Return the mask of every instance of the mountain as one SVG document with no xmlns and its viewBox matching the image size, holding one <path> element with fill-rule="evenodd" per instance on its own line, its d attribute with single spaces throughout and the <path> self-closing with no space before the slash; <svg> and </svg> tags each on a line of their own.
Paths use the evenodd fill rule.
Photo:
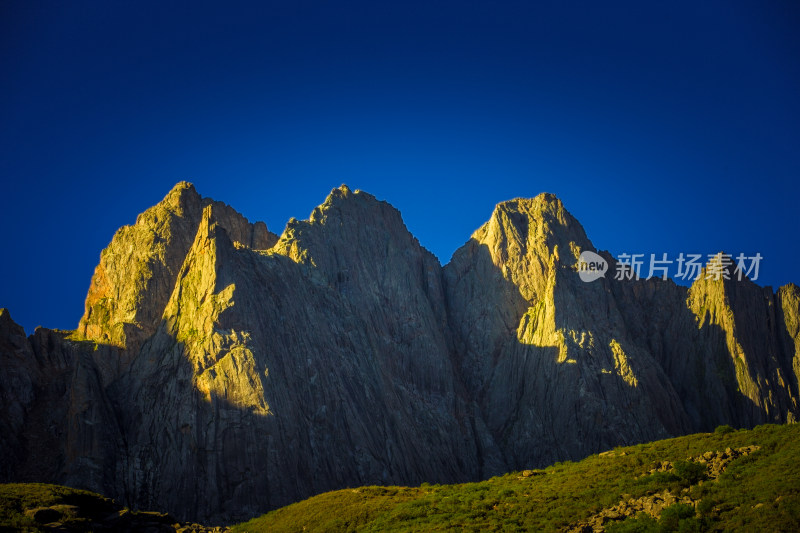
<svg viewBox="0 0 800 533">
<path fill-rule="evenodd" d="M 581 226 L 553 194 L 503 202 L 444 268 L 407 230 L 397 209 L 364 192 L 337 187 L 306 221 L 290 220 L 280 237 L 259 222 L 252 224 L 226 204 L 201 197 L 190 183 L 179 183 L 165 198 L 115 234 L 96 268 L 77 331 L 38 329 L 28 338 L 4 308 L 0 313 L 0 481 L 48 481 L 101 492 L 133 508 L 166 510 L 181 520 L 223 523 L 251 517 L 322 492 L 355 485 L 461 482 L 584 456 L 609 448 L 731 425 L 742 427 L 797 420 L 800 365 L 800 288 L 791 284 L 774 291 L 737 277 L 719 254 L 703 273 L 725 269 L 731 280 L 704 276 L 688 288 L 656 278 L 616 280 L 611 274 L 588 284 L 578 274 L 581 252 L 597 252 Z M 615 272 L 617 263 L 607 252 L 598 252 Z"/>
</svg>

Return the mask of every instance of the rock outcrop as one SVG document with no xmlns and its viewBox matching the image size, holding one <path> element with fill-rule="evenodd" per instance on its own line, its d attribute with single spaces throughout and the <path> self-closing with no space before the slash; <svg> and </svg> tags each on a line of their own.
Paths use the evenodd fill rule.
<svg viewBox="0 0 800 533">
<path fill-rule="evenodd" d="M 566 528 L 567 533 L 603 533 L 610 526 L 618 522 L 644 514 L 657 520 L 664 510 L 676 504 L 682 504 L 696 509 L 701 500 L 690 496 L 690 487 L 707 481 L 714 483 L 733 461 L 759 450 L 760 446 L 753 445 L 734 449 L 728 448 L 723 451 L 707 451 L 699 456 L 687 458 L 687 462 L 702 465 L 705 469 L 705 473 L 696 479 L 682 479 L 685 486 L 678 495 L 669 490 L 651 493 L 638 498 L 626 497 L 615 505 L 601 510 L 590 517 Z M 655 467 L 641 477 L 661 472 L 674 474 L 675 469 L 670 461 L 662 461 Z"/>
<path fill-rule="evenodd" d="M 397 209 L 363 192 L 338 187 L 305 221 L 291 220 L 280 237 L 249 221 L 224 204 L 201 197 L 190 184 L 180 183 L 161 201 L 115 235 L 94 273 L 78 330 L 70 333 L 39 328 L 29 338 L 4 309 L 0 311 L 0 481 L 54 481 L 105 493 L 134 508 L 166 510 L 181 520 L 221 523 L 246 518 L 320 492 L 353 485 L 464 481 L 580 457 L 605 449 L 729 424 L 739 426 L 797 420 L 800 361 L 800 289 L 793 284 L 774 292 L 746 280 L 700 279 L 689 289 L 661 279 L 581 281 L 576 270 L 581 251 L 597 251 L 582 228 L 557 198 L 548 194 L 501 203 L 445 268 L 408 232 Z M 607 252 L 599 252 L 615 270 L 616 262 Z"/>
</svg>

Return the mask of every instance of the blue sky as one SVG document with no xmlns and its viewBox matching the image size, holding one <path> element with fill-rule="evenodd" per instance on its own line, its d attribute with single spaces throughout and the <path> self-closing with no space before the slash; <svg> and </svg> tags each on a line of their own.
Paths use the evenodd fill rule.
<svg viewBox="0 0 800 533">
<path fill-rule="evenodd" d="M 367 191 L 399 208 L 410 230 L 444 263 L 490 215 L 496 202 L 554 192 L 582 223 L 596 246 L 614 253 L 762 253 L 759 283 L 776 286 L 800 279 L 796 213 L 800 187 L 800 4 L 794 1 L 640 2 L 207 2 L 7 1 L 0 3 L 0 219 L 3 229 L 0 302 L 29 333 L 37 325 L 67 329 L 76 327 L 93 269 L 115 230 L 161 199 L 178 180 L 192 180 L 201 194 L 221 200 L 280 234 L 289 217 L 305 218 L 341 182 Z"/>
</svg>

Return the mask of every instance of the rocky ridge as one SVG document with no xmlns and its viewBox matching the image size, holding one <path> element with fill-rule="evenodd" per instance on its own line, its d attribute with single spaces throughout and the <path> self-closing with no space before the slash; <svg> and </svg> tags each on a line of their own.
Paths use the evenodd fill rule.
<svg viewBox="0 0 800 533">
<path fill-rule="evenodd" d="M 800 288 L 790 284 L 774 292 L 746 280 L 700 279 L 689 289 L 661 279 L 581 282 L 575 270 L 582 250 L 597 251 L 580 224 L 552 194 L 503 202 L 444 267 L 408 232 L 397 209 L 363 192 L 337 187 L 306 221 L 291 220 L 279 237 L 260 223 L 252 224 L 227 205 L 200 196 L 189 183 L 180 183 L 159 203 L 115 234 L 92 278 L 84 314 L 75 332 L 38 329 L 29 338 L 4 309 L 0 313 L 0 480 L 57 482 L 105 493 L 134 508 L 165 509 L 181 519 L 220 523 L 246 518 L 320 492 L 353 485 L 464 481 L 580 457 L 611 447 L 711 429 L 723 423 L 741 427 L 797 420 L 800 361 Z M 600 251 L 614 271 L 615 258 Z"/>
</svg>

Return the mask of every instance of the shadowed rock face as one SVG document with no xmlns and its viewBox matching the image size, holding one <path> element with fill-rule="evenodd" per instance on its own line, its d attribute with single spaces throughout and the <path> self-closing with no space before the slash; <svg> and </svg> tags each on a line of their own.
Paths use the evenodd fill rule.
<svg viewBox="0 0 800 533">
<path fill-rule="evenodd" d="M 502 203 L 444 268 L 407 230 L 397 209 L 365 193 L 340 186 L 304 221 L 291 220 L 279 238 L 262 223 L 251 224 L 227 205 L 200 197 L 190 184 L 180 183 L 160 203 L 117 232 L 94 273 L 80 325 L 74 333 L 39 329 L 30 337 L 0 309 L 0 481 L 53 481 L 103 492 L 133 507 L 167 510 L 182 519 L 224 522 L 246 518 L 323 491 L 355 485 L 462 481 L 583 456 L 612 447 L 731 424 L 739 426 L 796 420 L 800 363 L 800 288 L 791 284 L 774 293 L 749 281 L 701 280 L 689 289 L 661 280 L 616 281 L 610 276 L 591 283 L 581 282 L 576 270 L 581 251 L 595 250 L 584 231 L 556 197 L 546 194 Z"/>
</svg>

